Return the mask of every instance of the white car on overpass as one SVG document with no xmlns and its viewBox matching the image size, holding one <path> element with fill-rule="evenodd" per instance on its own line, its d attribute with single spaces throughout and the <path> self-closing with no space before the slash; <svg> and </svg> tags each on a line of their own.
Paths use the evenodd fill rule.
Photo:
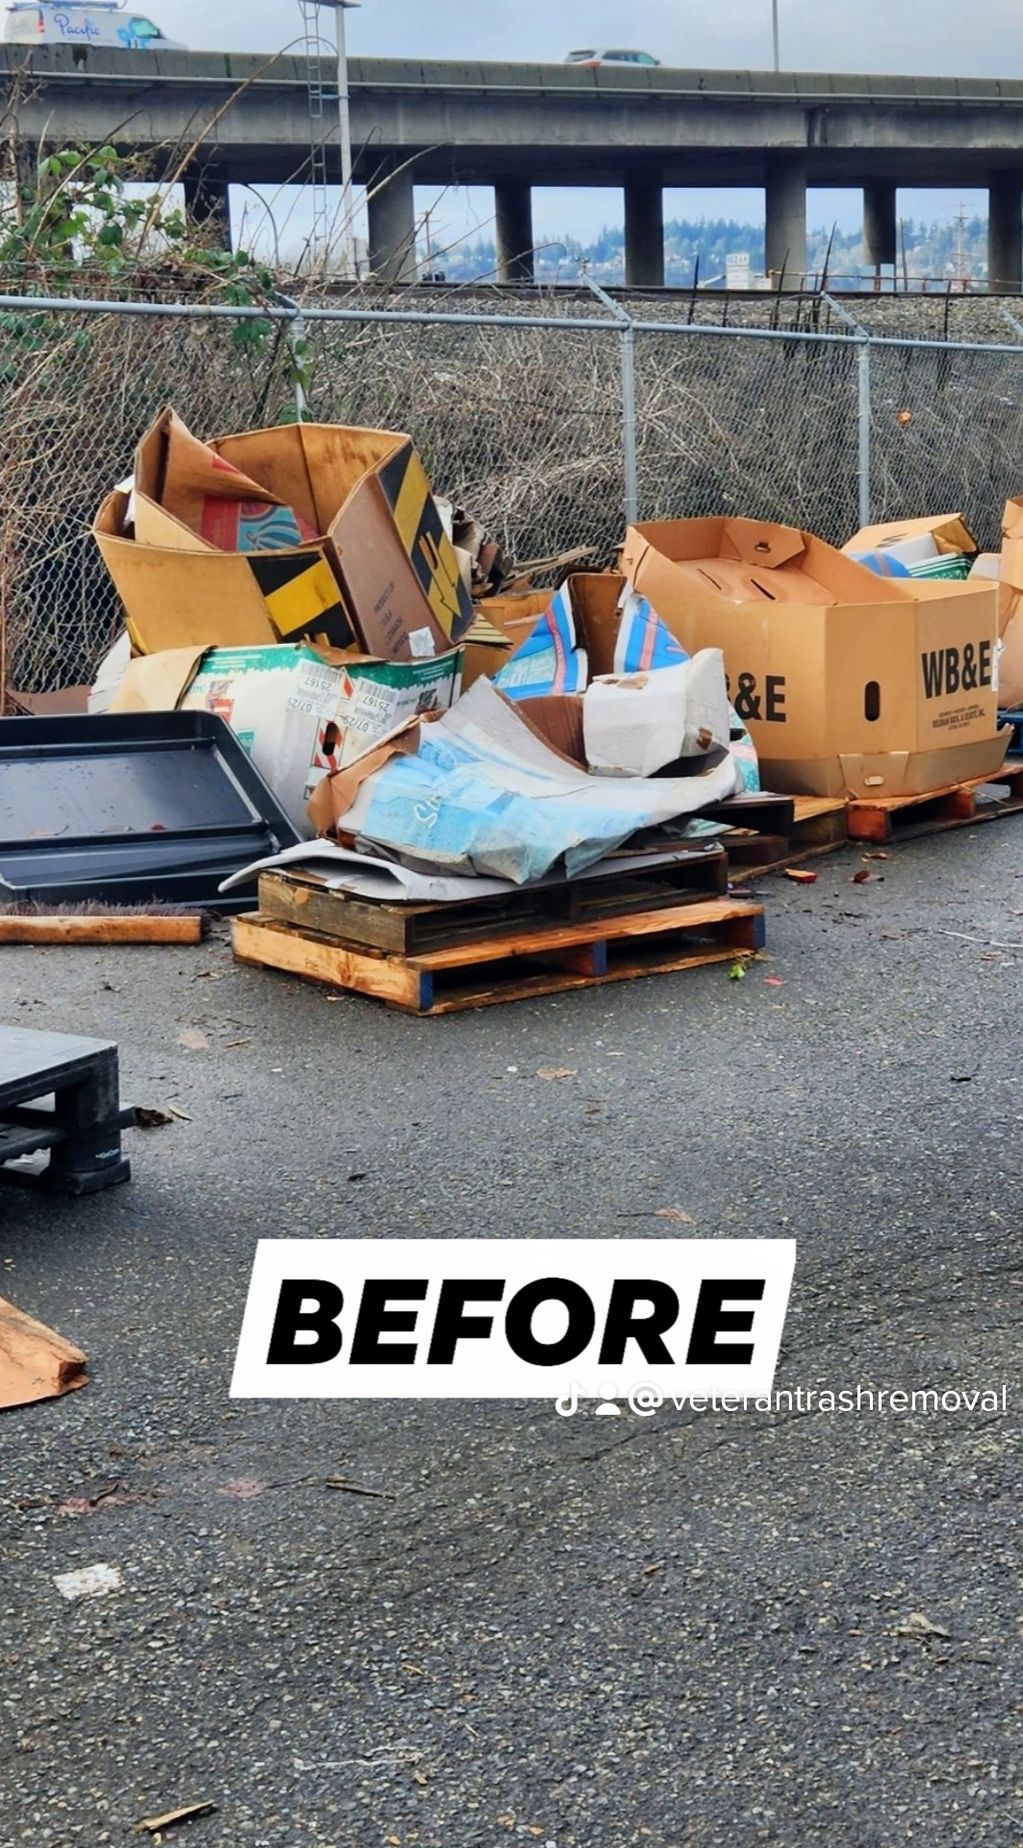
<svg viewBox="0 0 1023 1848">
<path fill-rule="evenodd" d="M 584 49 L 570 52 L 563 62 L 589 68 L 595 68 L 605 66 L 624 66 L 648 68 L 660 67 L 660 60 L 643 51 L 623 49 Z"/>
</svg>

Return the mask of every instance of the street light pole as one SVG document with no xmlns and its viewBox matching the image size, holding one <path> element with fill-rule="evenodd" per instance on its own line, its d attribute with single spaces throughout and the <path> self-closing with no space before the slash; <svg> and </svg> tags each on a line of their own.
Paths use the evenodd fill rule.
<svg viewBox="0 0 1023 1848">
<path fill-rule="evenodd" d="M 780 59 L 779 7 L 779 0 L 772 0 L 773 55 L 774 59 L 774 70 L 777 74 L 781 70 Z"/>
<path fill-rule="evenodd" d="M 357 263 L 354 218 L 353 169 L 345 17 L 347 9 L 360 5 L 360 0 L 326 0 L 335 9 L 336 25 L 337 78 L 341 178 L 341 196 L 340 201 L 343 261 L 347 279 L 357 279 Z"/>
</svg>

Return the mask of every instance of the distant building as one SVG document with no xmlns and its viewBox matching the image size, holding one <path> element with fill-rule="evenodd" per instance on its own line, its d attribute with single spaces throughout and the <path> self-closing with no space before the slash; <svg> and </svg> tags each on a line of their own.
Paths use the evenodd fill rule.
<svg viewBox="0 0 1023 1848">
<path fill-rule="evenodd" d="M 770 288 L 770 279 L 765 275 L 753 272 L 750 253 L 746 251 L 727 253 L 726 258 L 725 287 L 729 290 L 766 290 Z"/>
</svg>

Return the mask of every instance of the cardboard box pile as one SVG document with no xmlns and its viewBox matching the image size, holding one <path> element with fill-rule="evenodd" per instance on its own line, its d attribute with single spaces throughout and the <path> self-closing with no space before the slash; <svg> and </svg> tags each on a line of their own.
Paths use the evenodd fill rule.
<svg viewBox="0 0 1023 1848">
<path fill-rule="evenodd" d="M 502 660 L 512 644 L 490 623 L 479 627 L 442 518 L 410 438 L 396 433 L 326 425 L 285 426 L 200 442 L 171 409 L 159 416 L 138 444 L 132 482 L 108 496 L 96 516 L 94 534 L 125 609 L 133 658 L 105 703 L 113 711 L 187 707 L 219 713 L 243 741 L 295 824 L 307 832 L 306 805 L 317 781 L 413 714 L 446 708 L 458 694 L 464 636 L 480 632 Z"/>
<path fill-rule="evenodd" d="M 734 752 L 738 785 L 820 796 L 911 795 L 997 771 L 1005 749 L 997 724 L 999 661 L 1003 696 L 1023 700 L 1023 500 L 1006 504 L 1002 555 L 984 558 L 960 513 L 866 526 L 840 551 L 800 528 L 737 518 L 684 519 L 631 526 L 615 573 L 572 572 L 556 592 L 534 592 L 472 518 L 435 499 L 410 436 L 393 432 L 306 423 L 199 441 L 169 408 L 140 439 L 131 482 L 107 496 L 95 519 L 94 534 L 125 607 L 133 659 L 105 700 L 112 711 L 177 705 L 221 713 L 240 737 L 299 827 L 317 785 L 416 714 L 445 711 L 478 678 L 491 678 L 561 757 L 607 775 L 672 775 L 714 752 Z"/>
<path fill-rule="evenodd" d="M 473 607 L 419 457 L 409 437 L 391 432 L 312 424 L 281 426 L 199 443 L 171 409 L 158 418 L 138 444 L 132 490 L 107 496 L 93 524 L 97 542 L 125 608 L 134 650 L 140 654 L 187 646 L 254 646 L 312 636 L 385 659 L 407 660 L 436 655 L 460 642 L 474 621 Z"/>
</svg>

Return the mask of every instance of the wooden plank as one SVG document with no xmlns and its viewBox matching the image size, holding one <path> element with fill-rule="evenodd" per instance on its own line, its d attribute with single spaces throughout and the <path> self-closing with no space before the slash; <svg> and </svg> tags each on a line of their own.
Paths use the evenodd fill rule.
<svg viewBox="0 0 1023 1848">
<path fill-rule="evenodd" d="M 159 944 L 196 944 L 203 940 L 203 918 L 199 915 L 134 915 L 129 913 L 119 916 L 24 914 L 0 914 L 0 944 L 109 944 L 132 943 Z"/>
<path fill-rule="evenodd" d="M 488 987 L 485 983 L 468 981 L 439 989 L 431 1006 L 423 1011 L 421 1017 L 433 1017 L 493 1005 L 579 989 L 604 986 L 649 975 L 674 973 L 735 960 L 736 948 L 732 945 L 703 945 L 697 950 L 669 952 L 630 942 L 627 955 L 611 961 L 605 974 L 594 977 L 552 971 L 520 979 L 495 982 Z"/>
<path fill-rule="evenodd" d="M 534 954 L 607 938 L 609 942 L 626 938 L 662 934 L 672 930 L 691 933 L 727 922 L 762 918 L 762 908 L 745 901 L 714 899 L 681 907 L 668 907 L 592 922 L 584 921 L 523 932 L 507 931 L 502 937 L 469 946 L 425 952 L 409 959 L 409 966 L 434 973 L 488 960 L 496 961 L 515 955 Z"/>
<path fill-rule="evenodd" d="M 984 778 L 945 789 L 897 798 L 851 801 L 848 806 L 849 840 L 883 842 L 891 839 L 894 832 L 904 823 L 914 826 L 939 825 L 972 820 L 976 812 L 976 789 L 983 786 Z"/>
<path fill-rule="evenodd" d="M 433 986 L 423 972 L 406 961 L 354 951 L 320 934 L 304 934 L 276 920 L 269 920 L 257 913 L 232 919 L 233 951 L 238 959 L 353 990 L 414 1009 L 429 1006 Z"/>
<path fill-rule="evenodd" d="M 85 1385 L 86 1355 L 47 1327 L 18 1309 L 7 1300 L 0 1298 L 0 1408 L 11 1408 L 58 1396 Z"/>
</svg>

